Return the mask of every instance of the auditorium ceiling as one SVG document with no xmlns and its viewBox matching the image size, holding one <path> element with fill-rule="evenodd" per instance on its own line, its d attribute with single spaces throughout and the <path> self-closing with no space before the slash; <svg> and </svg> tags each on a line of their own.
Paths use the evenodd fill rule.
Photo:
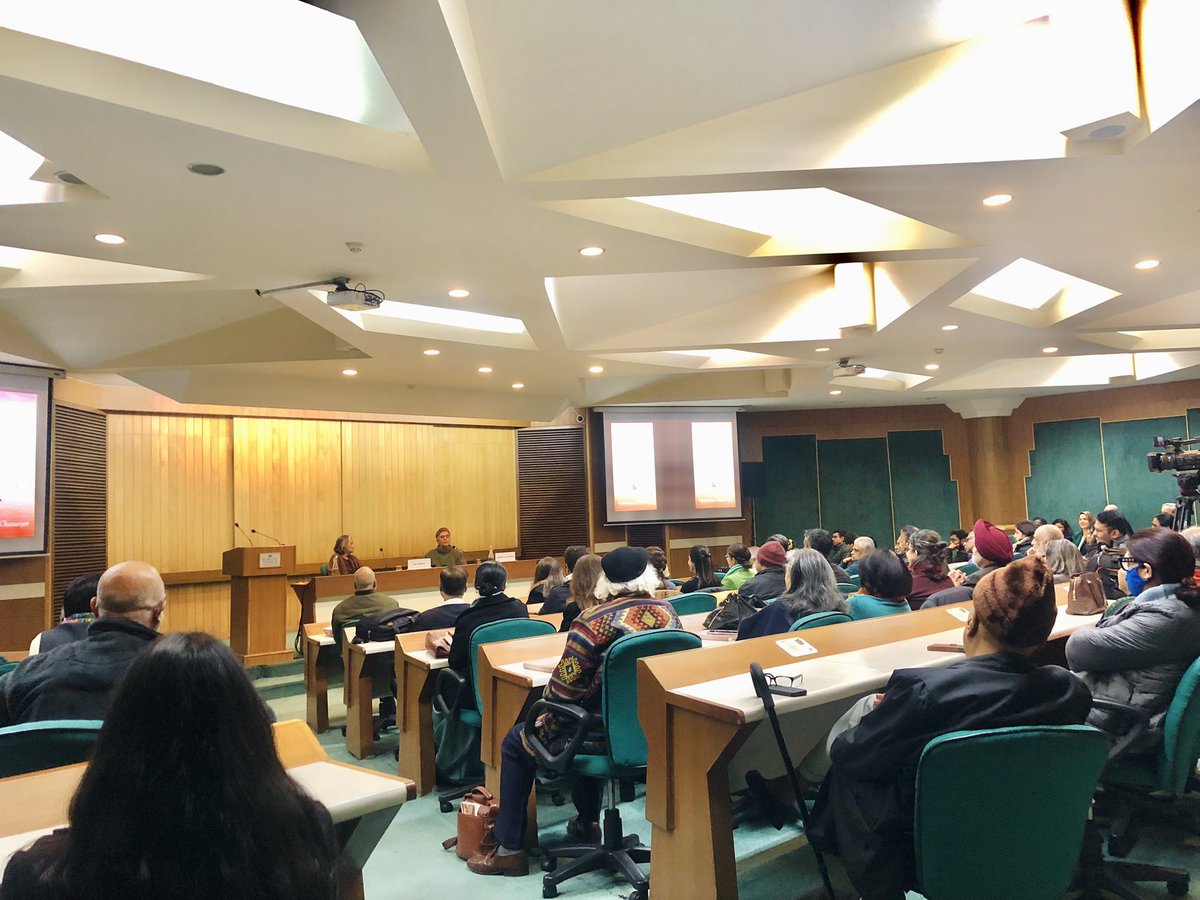
<svg viewBox="0 0 1200 900">
<path fill-rule="evenodd" d="M 38 0 L 0 8 L 0 361 L 48 365 L 95 384 L 139 386 L 181 403 L 547 421 L 574 407 L 631 404 L 806 408 L 944 403 L 967 416 L 1005 412 L 1027 396 L 1200 377 L 1200 72 L 1195 53 L 1200 7 L 1191 0 L 1143 0 L 1131 21 L 1123 0 L 755 0 L 609 0 L 404 0 L 218 0 L 197 6 L 138 0 Z M 257 292 L 344 276 L 386 297 L 378 311 L 348 312 L 330 307 L 324 287 Z M 860 376 L 835 372 L 839 358 L 867 367 Z"/>
</svg>

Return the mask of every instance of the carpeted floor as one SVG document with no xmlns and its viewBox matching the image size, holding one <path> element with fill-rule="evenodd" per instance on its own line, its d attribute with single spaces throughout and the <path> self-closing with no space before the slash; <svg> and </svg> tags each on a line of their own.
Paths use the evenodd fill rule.
<svg viewBox="0 0 1200 900">
<path fill-rule="evenodd" d="M 473 875 L 452 851 L 442 851 L 441 842 L 455 832 L 455 815 L 440 813 L 435 794 L 405 804 L 374 853 L 363 874 L 368 900 L 392 900 L 480 895 L 488 897 L 541 898 L 541 871 L 533 860 L 530 876 L 520 878 L 484 877 Z M 766 825 L 746 823 L 734 830 L 741 900 L 777 900 L 823 896 L 813 856 L 794 827 L 778 832 Z M 1192 897 L 1200 897 L 1200 838 L 1161 828 L 1146 828 L 1131 858 L 1188 868 L 1193 876 Z M 372 758 L 358 761 L 347 752 L 340 728 L 344 715 L 340 684 L 330 689 L 331 730 L 318 737 L 332 759 L 394 774 L 397 739 L 394 731 L 383 735 Z M 305 706 L 301 671 L 297 663 L 257 672 L 256 685 L 280 719 L 304 718 Z M 630 889 L 626 882 L 603 873 L 590 873 L 561 886 L 559 896 L 567 900 L 613 900 L 629 896 Z M 542 840 L 548 843 L 565 838 L 565 822 L 573 810 L 569 803 L 557 808 L 543 798 L 538 811 Z M 634 802 L 620 806 L 626 833 L 637 833 L 648 843 L 650 829 L 644 818 L 644 799 L 640 794 Z M 843 878 L 835 877 L 839 898 L 855 896 Z M 1167 898 L 1165 888 L 1144 887 L 1146 898 Z"/>
</svg>

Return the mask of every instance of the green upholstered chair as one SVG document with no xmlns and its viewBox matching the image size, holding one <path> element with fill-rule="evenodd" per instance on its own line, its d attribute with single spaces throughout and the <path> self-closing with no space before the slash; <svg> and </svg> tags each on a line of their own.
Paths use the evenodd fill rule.
<svg viewBox="0 0 1200 900">
<path fill-rule="evenodd" d="M 527 739 L 537 754 L 538 764 L 556 773 L 600 779 L 605 781 L 605 802 L 602 844 L 570 844 L 543 849 L 543 867 L 548 870 L 543 879 L 543 897 L 554 898 L 561 883 L 585 872 L 603 869 L 623 874 L 634 889 L 633 897 L 644 900 L 649 896 L 649 880 L 638 864 L 650 862 L 650 850 L 634 835 L 624 836 L 617 804 L 619 780 L 639 777 L 646 765 L 647 743 L 637 715 L 637 661 L 642 658 L 701 647 L 699 636 L 675 629 L 657 629 L 624 635 L 612 643 L 603 658 L 601 713 L 608 740 L 607 753 L 601 755 L 580 753 L 582 742 L 594 717 L 581 707 L 539 699 L 531 708 L 525 723 Z M 535 737 L 534 724 L 539 715 L 552 710 L 574 720 L 578 727 L 563 752 L 554 755 Z M 571 864 L 558 870 L 558 859 L 573 859 Z"/>
<path fill-rule="evenodd" d="M 84 762 L 88 758 L 103 723 L 98 720 L 47 720 L 0 728 L 0 777 L 7 777 Z"/>
<path fill-rule="evenodd" d="M 554 634 L 557 630 L 551 622 L 525 618 L 513 618 L 480 625 L 472 631 L 470 641 L 470 678 L 475 687 L 475 702 L 468 702 L 464 690 L 466 679 L 449 668 L 439 670 L 432 699 L 433 709 L 441 715 L 454 718 L 469 729 L 482 730 L 482 716 L 476 700 L 483 689 L 478 680 L 479 648 L 485 644 Z M 469 784 L 438 795 L 441 812 L 453 811 L 452 801 L 462 797 L 477 785 Z M 477 744 L 472 742 L 466 746 L 458 759 L 446 764 L 447 770 L 455 769 L 462 765 L 468 755 L 479 750 Z"/>
<path fill-rule="evenodd" d="M 824 611 L 810 614 L 797 619 L 791 626 L 788 631 L 797 631 L 854 621 L 849 614 L 836 611 Z"/>
<path fill-rule="evenodd" d="M 1163 739 L 1154 755 L 1125 758 L 1120 754 L 1120 744 L 1113 750 L 1114 759 L 1101 778 L 1100 808 L 1109 820 L 1108 852 L 1111 857 L 1125 858 L 1135 847 L 1139 820 L 1147 815 L 1174 823 L 1193 833 L 1200 832 L 1200 805 L 1195 801 L 1199 785 L 1194 773 L 1200 754 L 1200 660 L 1196 660 L 1186 671 L 1163 718 Z M 1190 876 L 1186 869 L 1102 859 L 1099 829 L 1090 831 L 1083 867 L 1084 877 L 1094 887 L 1121 896 L 1139 896 L 1132 882 L 1165 882 L 1169 895 L 1184 896 L 1188 893 Z M 1142 709 L 1113 701 L 1094 699 L 1093 706 L 1129 716 L 1134 721 L 1129 743 L 1149 728 L 1149 717 Z"/>
<path fill-rule="evenodd" d="M 0 675 L 3 675 L 16 669 L 20 662 L 5 662 L 0 665 Z"/>
<path fill-rule="evenodd" d="M 1092 727 L 1082 726 L 1032 726 L 952 732 L 928 742 L 918 764 L 914 810 L 914 838 L 917 880 L 916 890 L 930 900 L 1043 900 L 1061 897 L 1072 882 L 1092 799 L 1110 747 L 1105 735 Z"/>
<path fill-rule="evenodd" d="M 842 595 L 850 595 L 858 592 L 859 588 L 859 585 L 847 583 L 838 583 L 837 588 Z"/>
<path fill-rule="evenodd" d="M 717 601 L 713 594 L 700 592 L 669 597 L 669 601 L 675 610 L 676 614 L 680 616 L 709 612 L 716 609 Z"/>
<path fill-rule="evenodd" d="M 666 580 L 667 582 L 677 588 L 680 588 L 685 583 L 684 579 L 671 578 Z"/>
</svg>

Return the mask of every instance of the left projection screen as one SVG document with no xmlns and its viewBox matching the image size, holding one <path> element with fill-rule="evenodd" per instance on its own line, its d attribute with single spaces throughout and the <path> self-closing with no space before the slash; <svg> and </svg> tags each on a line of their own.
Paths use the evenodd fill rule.
<svg viewBox="0 0 1200 900">
<path fill-rule="evenodd" d="M 0 556 L 36 554 L 47 552 L 47 528 L 49 441 L 49 421 L 51 402 L 51 383 L 49 378 L 0 373 L 0 509 Z"/>
</svg>

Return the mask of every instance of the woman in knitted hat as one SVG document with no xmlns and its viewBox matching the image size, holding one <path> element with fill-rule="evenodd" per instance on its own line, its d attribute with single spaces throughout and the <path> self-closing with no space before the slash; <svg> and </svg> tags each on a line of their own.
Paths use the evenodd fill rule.
<svg viewBox="0 0 1200 900">
<path fill-rule="evenodd" d="M 590 712 L 600 712 L 602 662 L 610 644 L 626 634 L 660 628 L 681 629 L 681 622 L 669 602 L 653 598 L 660 578 L 644 548 L 622 547 L 607 553 L 601 561 L 602 573 L 594 592 L 600 603 L 581 612 L 569 629 L 563 654 L 544 691 L 545 699 L 582 706 Z M 527 875 L 528 861 L 525 845 L 525 814 L 536 771 L 535 757 L 526 741 L 524 722 L 512 728 L 502 743 L 500 806 L 493 830 L 484 838 L 481 853 L 467 861 L 471 871 L 485 875 Z M 598 840 L 602 785 L 594 779 L 580 779 L 573 785 L 572 798 L 579 814 L 567 824 L 569 838 Z M 537 739 L 556 753 L 571 735 L 570 724 L 559 721 L 551 712 L 537 719 Z M 583 753 L 606 753 L 606 736 L 602 729 L 586 735 Z"/>
</svg>

